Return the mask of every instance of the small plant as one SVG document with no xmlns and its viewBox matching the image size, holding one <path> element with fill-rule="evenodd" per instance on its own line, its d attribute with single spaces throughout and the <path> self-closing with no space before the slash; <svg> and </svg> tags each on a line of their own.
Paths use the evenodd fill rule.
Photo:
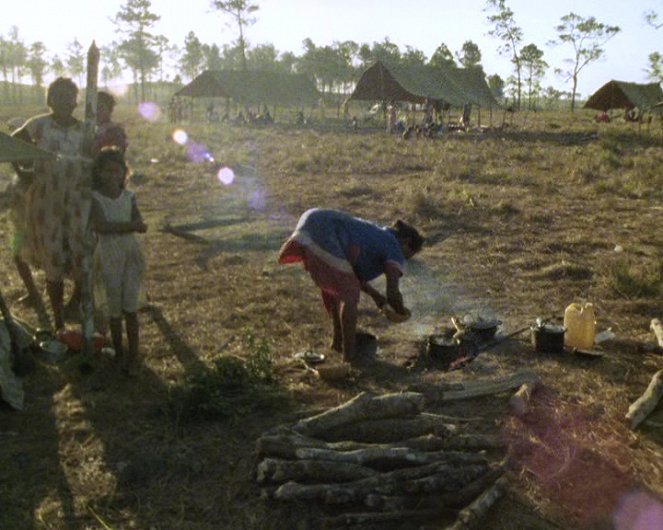
<svg viewBox="0 0 663 530">
<path fill-rule="evenodd" d="M 258 338 L 251 332 L 247 332 L 244 339 L 244 345 L 247 351 L 246 359 L 234 356 L 225 355 L 215 359 L 209 368 L 200 370 L 187 378 L 185 384 L 174 391 L 171 397 L 171 408 L 178 420 L 208 419 L 234 421 L 256 410 L 265 411 L 273 410 L 285 403 L 285 395 L 277 383 L 273 368 L 270 345 L 267 340 Z"/>
</svg>

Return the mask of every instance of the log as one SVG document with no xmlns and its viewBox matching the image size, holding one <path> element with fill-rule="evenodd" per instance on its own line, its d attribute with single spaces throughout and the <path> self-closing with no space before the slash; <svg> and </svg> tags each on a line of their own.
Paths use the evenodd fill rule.
<svg viewBox="0 0 663 530">
<path fill-rule="evenodd" d="M 504 493 L 506 485 L 506 477 L 501 477 L 490 487 L 485 491 L 473 502 L 468 506 L 459 512 L 456 522 L 446 530 L 468 530 L 478 527 L 481 520 L 485 514 L 492 506 Z"/>
<path fill-rule="evenodd" d="M 539 383 L 536 381 L 529 383 L 524 383 L 515 394 L 512 395 L 509 401 L 509 404 L 512 411 L 516 416 L 523 416 L 528 410 L 529 404 L 531 397 L 535 390 L 539 387 Z"/>
<path fill-rule="evenodd" d="M 274 493 L 274 498 L 281 501 L 304 500 L 317 500 L 329 504 L 360 503 L 371 493 L 378 493 L 384 495 L 401 495 L 410 492 L 429 491 L 450 491 L 461 487 L 474 480 L 486 472 L 488 465 L 474 464 L 461 468 L 453 467 L 445 463 L 427 465 L 400 469 L 356 481 L 344 483 L 302 484 L 291 481 L 280 486 Z M 426 477 L 437 477 L 427 482 L 419 483 L 414 482 Z"/>
<path fill-rule="evenodd" d="M 443 418 L 434 414 L 422 413 L 414 417 L 403 419 L 383 419 L 369 420 L 347 425 L 343 425 L 338 428 L 320 434 L 319 436 L 327 441 L 351 440 L 370 443 L 391 443 L 430 434 L 442 437 L 447 437 L 457 431 L 457 426 L 449 423 Z"/>
<path fill-rule="evenodd" d="M 405 509 L 433 509 L 442 505 L 451 508 L 462 508 L 476 498 L 489 487 L 504 473 L 506 465 L 504 463 L 494 467 L 487 472 L 459 490 L 440 494 L 425 496 L 388 496 L 376 494 L 370 494 L 364 499 L 364 504 L 372 509 L 384 511 L 393 511 Z"/>
<path fill-rule="evenodd" d="M 379 472 L 358 464 L 323 460 L 300 460 L 296 461 L 279 459 L 266 458 L 259 463 L 257 469 L 257 483 L 283 483 L 289 481 L 295 481 L 300 483 L 317 482 L 350 482 L 374 476 Z"/>
<path fill-rule="evenodd" d="M 344 527 L 354 525 L 376 525 L 401 521 L 412 521 L 421 522 L 441 517 L 445 517 L 450 518 L 456 516 L 456 512 L 442 507 L 428 510 L 401 510 L 381 513 L 369 512 L 349 513 L 327 518 L 323 520 L 323 528 L 333 528 Z"/>
<path fill-rule="evenodd" d="M 507 444 L 499 436 L 493 435 L 471 434 L 460 434 L 445 438 L 430 434 L 415 437 L 392 443 L 369 443 L 352 441 L 326 442 L 322 440 L 302 436 L 295 433 L 290 434 L 264 435 L 256 440 L 256 451 L 258 458 L 271 457 L 289 459 L 295 459 L 297 448 L 312 448 L 327 449 L 339 451 L 353 451 L 358 449 L 403 447 L 425 452 L 445 450 L 461 450 L 495 448 L 503 448 Z"/>
<path fill-rule="evenodd" d="M 445 391 L 442 393 L 441 400 L 447 402 L 462 399 L 466 399 L 505 392 L 519 387 L 526 383 L 533 384 L 537 383 L 539 380 L 537 375 L 530 371 L 520 371 L 509 376 L 477 381 L 471 381 L 464 384 L 463 390 L 457 390 Z"/>
<path fill-rule="evenodd" d="M 396 466 L 397 465 L 421 465 L 444 461 L 450 464 L 465 464 L 486 463 L 486 457 L 477 453 L 456 452 L 448 451 L 423 452 L 408 448 L 400 447 L 373 447 L 350 451 L 337 451 L 328 449 L 312 448 L 298 448 L 295 453 L 298 459 L 324 460 L 342 463 L 350 463 L 369 466 L 377 464 Z"/>
<path fill-rule="evenodd" d="M 397 394 L 389 394 L 376 397 L 367 392 L 362 392 L 350 401 L 316 416 L 301 420 L 294 425 L 293 430 L 302 434 L 310 436 L 315 436 L 341 426 L 369 419 L 375 419 L 409 417 L 419 414 L 422 410 L 424 405 L 424 398 L 422 394 L 412 392 Z"/>
<path fill-rule="evenodd" d="M 646 390 L 635 402 L 631 404 L 625 417 L 630 423 L 631 429 L 635 429 L 656 407 L 663 394 L 663 370 L 659 370 L 652 378 Z"/>
<path fill-rule="evenodd" d="M 657 317 L 651 320 L 650 328 L 654 333 L 656 337 L 657 341 L 659 347 L 663 348 L 663 326 L 661 322 Z"/>
</svg>

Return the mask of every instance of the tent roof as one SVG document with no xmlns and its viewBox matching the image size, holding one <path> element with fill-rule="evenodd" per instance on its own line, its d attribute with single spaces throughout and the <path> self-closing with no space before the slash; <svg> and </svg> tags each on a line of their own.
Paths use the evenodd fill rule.
<svg viewBox="0 0 663 530">
<path fill-rule="evenodd" d="M 584 108 L 588 108 L 605 111 L 612 109 L 637 107 L 643 110 L 650 110 L 659 102 L 663 101 L 663 92 L 659 83 L 642 84 L 611 80 L 596 91 L 585 103 Z"/>
<path fill-rule="evenodd" d="M 441 102 L 456 107 L 460 107 L 467 103 L 488 107 L 498 105 L 484 78 L 482 70 L 478 68 L 467 69 L 447 68 L 449 69 L 436 68 L 425 65 L 403 65 L 389 64 L 379 61 L 363 72 L 350 99 L 407 101 L 422 103 L 428 100 Z"/>
<path fill-rule="evenodd" d="M 53 154 L 38 148 L 26 142 L 8 135 L 0 132 L 0 162 L 6 162 L 26 160 L 47 159 L 53 157 Z"/>
<path fill-rule="evenodd" d="M 238 102 L 249 104 L 309 105 L 316 103 L 320 95 L 312 81 L 304 75 L 264 71 L 234 71 L 228 70 L 218 71 L 208 70 L 198 76 L 174 95 L 178 96 L 199 97 L 219 97 L 230 98 Z"/>
</svg>

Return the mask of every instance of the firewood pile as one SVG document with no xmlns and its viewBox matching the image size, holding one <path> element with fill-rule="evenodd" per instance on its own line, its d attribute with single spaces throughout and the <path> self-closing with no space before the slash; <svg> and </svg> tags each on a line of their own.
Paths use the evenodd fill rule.
<svg viewBox="0 0 663 530">
<path fill-rule="evenodd" d="M 266 498 L 284 502 L 314 502 L 319 508 L 326 528 L 356 525 L 385 526 L 406 521 L 447 520 L 453 522 L 453 529 L 476 527 L 482 515 L 503 493 L 506 463 L 501 450 L 497 459 L 488 459 L 485 449 L 503 448 L 497 435 L 467 433 L 471 419 L 424 412 L 425 395 L 417 391 L 376 396 L 365 392 L 339 406 L 289 425 L 282 425 L 262 435 L 256 442 L 258 459 L 257 478 Z"/>
</svg>

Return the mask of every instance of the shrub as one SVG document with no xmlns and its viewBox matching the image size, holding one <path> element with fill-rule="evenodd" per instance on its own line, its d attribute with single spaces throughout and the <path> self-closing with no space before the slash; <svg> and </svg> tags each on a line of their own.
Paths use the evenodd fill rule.
<svg viewBox="0 0 663 530">
<path fill-rule="evenodd" d="M 235 356 L 222 356 L 215 359 L 209 368 L 199 370 L 188 377 L 184 384 L 171 393 L 170 409 L 178 421 L 200 419 L 234 421 L 256 411 L 271 411 L 285 404 L 285 394 L 279 385 L 273 371 L 271 351 L 267 340 L 258 338 L 250 332 L 246 332 L 244 344 L 248 354 L 246 360 Z"/>
<path fill-rule="evenodd" d="M 625 259 L 623 259 L 608 266 L 606 273 L 606 281 L 608 286 L 613 292 L 619 296 L 627 299 L 657 297 L 663 293 L 663 261 L 653 264 L 648 265 L 634 264 Z"/>
</svg>

